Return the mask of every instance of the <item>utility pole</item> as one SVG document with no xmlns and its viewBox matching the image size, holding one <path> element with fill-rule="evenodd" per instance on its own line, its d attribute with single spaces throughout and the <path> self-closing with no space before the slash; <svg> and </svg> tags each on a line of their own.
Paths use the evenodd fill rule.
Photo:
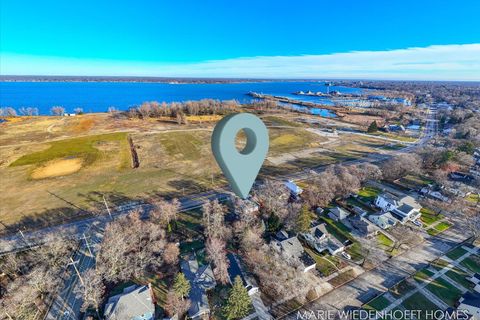
<svg viewBox="0 0 480 320">
<path fill-rule="evenodd" d="M 78 277 L 79 277 L 80 281 L 82 284 L 83 286 L 84 284 L 84 282 L 82 277 L 76 265 L 79 261 L 74 261 L 72 257 L 70 257 L 70 261 L 72 262 L 67 265 L 73 265 L 74 268 L 76 272 Z"/>
<path fill-rule="evenodd" d="M 83 233 L 83 237 L 85 241 L 87 248 L 89 252 L 92 257 L 94 256 L 92 252 L 87 238 L 85 234 L 86 233 Z"/>
<path fill-rule="evenodd" d="M 102 195 L 104 202 L 105 206 L 110 217 L 110 219 L 111 219 L 113 220 L 110 209 L 109 209 L 106 199 L 104 195 Z"/>
<path fill-rule="evenodd" d="M 24 234 L 22 231 L 22 230 L 19 229 L 19 232 L 22 237 L 24 241 L 27 245 L 29 247 L 31 247 L 30 243 L 29 243 Z"/>
</svg>

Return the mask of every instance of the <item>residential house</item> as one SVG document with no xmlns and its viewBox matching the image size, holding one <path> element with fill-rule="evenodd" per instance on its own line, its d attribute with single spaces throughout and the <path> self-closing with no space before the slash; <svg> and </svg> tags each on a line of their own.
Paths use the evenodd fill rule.
<svg viewBox="0 0 480 320">
<path fill-rule="evenodd" d="M 243 214 L 250 214 L 258 211 L 259 210 L 259 206 L 256 202 L 246 199 L 244 200 L 240 200 L 236 201 L 235 206 L 235 214 L 239 216 Z"/>
<path fill-rule="evenodd" d="M 383 212 L 389 212 L 402 223 L 409 221 L 413 221 L 419 218 L 420 214 L 421 206 L 413 197 L 409 196 L 398 197 L 387 193 L 385 193 L 378 196 L 375 201 L 375 205 L 380 208 L 381 208 Z"/>
<path fill-rule="evenodd" d="M 284 183 L 284 184 L 290 192 L 293 197 L 298 197 L 303 191 L 303 189 L 296 184 L 291 180 L 289 180 Z"/>
<path fill-rule="evenodd" d="M 480 293 L 475 292 L 475 293 L 470 292 L 466 292 L 459 300 L 457 310 L 461 311 L 465 311 L 472 316 L 473 316 L 473 319 L 480 320 Z"/>
<path fill-rule="evenodd" d="M 373 223 L 368 220 L 364 217 L 359 215 L 355 215 L 351 217 L 348 220 L 353 229 L 357 234 L 358 236 L 363 237 L 368 237 L 372 235 L 375 235 L 378 231 L 378 230 Z"/>
<path fill-rule="evenodd" d="M 405 127 L 402 125 L 398 125 L 394 124 L 392 125 L 388 125 L 386 129 L 388 130 L 386 131 L 393 132 L 401 132 L 399 131 L 403 132 L 405 131 Z"/>
<path fill-rule="evenodd" d="M 216 286 L 216 282 L 214 278 L 212 270 L 209 264 L 207 265 L 200 265 L 197 260 L 194 254 L 189 255 L 188 260 L 181 260 L 180 266 L 182 272 L 188 280 L 191 287 L 189 297 L 191 304 L 188 313 L 190 319 L 203 319 L 209 317 L 210 311 L 207 294 L 206 292 Z"/>
<path fill-rule="evenodd" d="M 109 298 L 104 310 L 104 317 L 108 320 L 154 320 L 155 314 L 154 295 L 150 285 L 138 286 L 140 285 L 133 285 L 124 289 L 122 293 L 116 295 Z"/>
<path fill-rule="evenodd" d="M 350 212 L 349 212 L 344 209 L 339 207 L 336 207 L 329 210 L 328 216 L 335 221 L 340 221 L 347 218 L 350 214 Z"/>
<path fill-rule="evenodd" d="M 246 288 L 249 295 L 253 295 L 259 291 L 259 289 L 254 278 L 245 273 L 240 263 L 239 259 L 236 255 L 232 253 L 227 253 L 227 259 L 229 260 L 229 264 L 228 271 L 230 283 L 233 285 L 234 281 L 237 276 L 241 279 L 244 286 Z"/>
<path fill-rule="evenodd" d="M 383 213 L 382 213 L 374 215 L 370 215 L 368 218 L 370 221 L 382 229 L 387 229 L 396 225 L 397 221 L 398 220 L 394 218 L 391 213 L 387 212 Z"/>
<path fill-rule="evenodd" d="M 352 209 L 355 214 L 361 216 L 361 217 L 365 217 L 368 213 L 367 211 L 362 208 L 357 206 L 353 206 Z"/>
<path fill-rule="evenodd" d="M 302 245 L 296 236 L 287 239 L 274 241 L 272 246 L 279 251 L 284 257 L 288 259 L 292 259 L 298 262 L 303 269 L 304 272 L 308 272 L 316 267 L 316 264 L 312 257 L 309 256 L 305 251 Z"/>
<path fill-rule="evenodd" d="M 391 211 L 392 215 L 396 218 L 403 224 L 407 222 L 408 221 L 413 221 L 417 220 L 420 216 L 421 215 L 420 210 L 420 208 L 416 208 L 411 206 L 411 205 L 405 203 L 400 206 L 400 207 L 396 208 Z"/>
<path fill-rule="evenodd" d="M 399 206 L 398 197 L 388 193 L 385 193 L 378 195 L 375 200 L 375 205 L 381 209 L 385 212 L 389 211 Z"/>
<path fill-rule="evenodd" d="M 309 229 L 309 231 L 299 234 L 307 243 L 310 247 L 314 248 L 317 252 L 321 253 L 327 251 L 332 255 L 342 252 L 345 248 L 344 244 L 343 244 L 336 238 L 327 231 L 325 223 L 323 223 Z"/>
</svg>

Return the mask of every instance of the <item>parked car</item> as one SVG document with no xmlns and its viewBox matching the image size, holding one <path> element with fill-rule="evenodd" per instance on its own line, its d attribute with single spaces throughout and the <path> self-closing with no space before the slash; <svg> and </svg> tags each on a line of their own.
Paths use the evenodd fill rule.
<svg viewBox="0 0 480 320">
<path fill-rule="evenodd" d="M 346 259 L 351 260 L 351 256 L 347 253 L 346 252 L 342 252 L 341 255 Z"/>
<path fill-rule="evenodd" d="M 422 222 L 421 222 L 418 220 L 413 220 L 412 223 L 417 226 L 420 227 L 424 226 L 423 225 Z"/>
</svg>

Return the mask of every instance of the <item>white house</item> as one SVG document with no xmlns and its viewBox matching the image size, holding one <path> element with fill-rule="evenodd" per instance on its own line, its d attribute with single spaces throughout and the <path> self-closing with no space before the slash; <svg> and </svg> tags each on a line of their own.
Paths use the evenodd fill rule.
<svg viewBox="0 0 480 320">
<path fill-rule="evenodd" d="M 336 221 L 340 221 L 347 218 L 350 214 L 349 212 L 339 207 L 335 207 L 335 208 L 330 209 L 328 215 L 330 218 Z"/>
<path fill-rule="evenodd" d="M 375 224 L 382 229 L 387 229 L 396 225 L 397 221 L 389 212 L 385 212 L 387 213 L 383 213 L 375 215 L 370 215 L 368 218 L 371 222 Z"/>
<path fill-rule="evenodd" d="M 378 196 L 375 201 L 375 205 L 380 208 L 381 208 L 383 212 L 391 212 L 394 217 L 401 222 L 404 223 L 408 221 L 414 221 L 420 217 L 420 211 L 422 207 L 418 203 L 413 197 L 409 196 L 397 197 L 391 194 L 385 193 Z"/>
<path fill-rule="evenodd" d="M 332 255 L 342 252 L 345 248 L 343 244 L 336 238 L 328 232 L 324 223 L 318 225 L 313 227 L 307 232 L 301 233 L 300 236 L 307 242 L 310 247 L 314 248 L 317 252 L 321 253 L 327 251 Z"/>
<path fill-rule="evenodd" d="M 295 196 L 299 196 L 303 191 L 303 189 L 296 184 L 291 180 L 289 180 L 284 183 L 284 184 L 294 197 Z"/>
<path fill-rule="evenodd" d="M 459 300 L 457 310 L 464 311 L 465 311 L 473 317 L 473 319 L 480 320 L 480 293 L 475 292 L 475 293 L 470 292 L 466 292 Z"/>
<path fill-rule="evenodd" d="M 375 205 L 381 209 L 385 212 L 389 211 L 399 206 L 398 199 L 398 198 L 391 194 L 385 193 L 377 196 L 375 200 Z"/>
</svg>

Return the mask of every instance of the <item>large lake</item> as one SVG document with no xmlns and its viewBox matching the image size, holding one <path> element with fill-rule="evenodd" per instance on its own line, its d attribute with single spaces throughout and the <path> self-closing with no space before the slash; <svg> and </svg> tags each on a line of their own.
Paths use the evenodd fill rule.
<svg viewBox="0 0 480 320">
<path fill-rule="evenodd" d="M 73 112 L 74 108 L 81 107 L 86 112 L 106 112 L 111 105 L 122 111 L 146 101 L 171 102 L 176 101 L 197 100 L 207 98 L 223 100 L 235 99 L 242 103 L 252 99 L 246 94 L 251 91 L 267 94 L 276 95 L 326 104 L 332 104 L 327 98 L 304 96 L 296 96 L 291 93 L 301 91 L 326 92 L 327 88 L 323 82 L 252 82 L 217 84 L 183 84 L 127 82 L 0 82 L 0 107 L 12 107 L 16 109 L 23 107 L 38 107 L 40 114 L 48 115 L 52 106 L 64 106 L 67 112 Z M 360 89 L 333 86 L 329 89 L 347 93 L 355 93 Z"/>
</svg>

